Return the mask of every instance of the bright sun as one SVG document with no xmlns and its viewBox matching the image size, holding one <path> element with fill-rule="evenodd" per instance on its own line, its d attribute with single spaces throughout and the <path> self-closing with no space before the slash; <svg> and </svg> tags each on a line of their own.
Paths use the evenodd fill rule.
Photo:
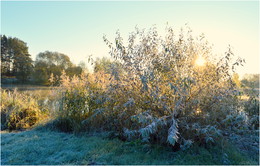
<svg viewBox="0 0 260 166">
<path fill-rule="evenodd" d="M 203 66 L 204 65 L 206 61 L 205 60 L 202 56 L 200 56 L 196 59 L 195 64 L 198 66 Z"/>
</svg>

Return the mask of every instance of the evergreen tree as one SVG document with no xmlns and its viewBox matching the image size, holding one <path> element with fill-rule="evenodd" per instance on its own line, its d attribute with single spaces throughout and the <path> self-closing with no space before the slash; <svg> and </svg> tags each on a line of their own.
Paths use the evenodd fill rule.
<svg viewBox="0 0 260 166">
<path fill-rule="evenodd" d="M 26 43 L 23 41 L 17 38 L 8 37 L 8 38 L 4 35 L 2 36 L 1 37 L 1 64 L 2 76 L 16 76 L 16 78 L 20 81 L 24 82 L 24 81 L 28 80 L 29 77 L 33 68 L 31 56 L 28 51 L 28 47 Z"/>
<path fill-rule="evenodd" d="M 10 75 L 10 61 L 11 63 L 10 58 L 8 52 L 8 40 L 6 36 L 4 35 L 2 36 L 1 37 L 1 73 L 2 77 L 4 75 Z"/>
</svg>

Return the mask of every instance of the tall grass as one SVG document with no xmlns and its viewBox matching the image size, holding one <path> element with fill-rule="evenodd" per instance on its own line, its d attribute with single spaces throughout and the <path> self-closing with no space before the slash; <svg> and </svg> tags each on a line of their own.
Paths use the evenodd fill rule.
<svg viewBox="0 0 260 166">
<path fill-rule="evenodd" d="M 42 99 L 43 97 L 43 93 L 39 94 L 39 92 L 34 92 L 34 96 L 30 93 L 26 92 L 25 93 L 19 92 L 15 89 L 14 91 L 1 90 L 1 130 L 7 129 L 12 130 L 18 130 L 30 128 L 35 125 L 39 123 L 47 120 L 49 116 L 49 109 L 46 107 L 47 103 L 44 107 L 43 101 L 41 105 L 41 102 L 39 97 L 40 95 Z"/>
</svg>

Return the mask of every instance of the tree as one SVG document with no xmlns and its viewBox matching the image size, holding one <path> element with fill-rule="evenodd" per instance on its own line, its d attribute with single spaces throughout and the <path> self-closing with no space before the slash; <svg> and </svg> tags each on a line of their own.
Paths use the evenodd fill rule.
<svg viewBox="0 0 260 166">
<path fill-rule="evenodd" d="M 69 76 L 78 75 L 80 75 L 82 71 L 83 70 L 79 67 L 74 66 L 67 55 L 61 53 L 48 51 L 44 51 L 46 52 L 39 53 L 36 58 L 35 65 L 35 67 L 33 77 L 35 82 L 40 84 L 44 84 L 47 85 L 49 77 L 50 77 L 52 73 L 56 79 L 57 78 L 61 76 L 63 70 L 66 71 Z"/>
<path fill-rule="evenodd" d="M 241 82 L 244 87 L 251 88 L 259 88 L 259 81 L 260 75 L 258 74 L 246 74 L 242 80 L 241 81 Z"/>
<path fill-rule="evenodd" d="M 26 43 L 18 38 L 14 38 L 10 37 L 8 38 L 4 35 L 5 36 L 1 36 L 1 63 L 2 75 L 11 76 L 16 76 L 17 79 L 23 82 L 27 80 L 28 80 L 32 70 L 32 61 L 31 56 L 28 51 L 28 47 Z"/>
<path fill-rule="evenodd" d="M 63 69 L 65 69 L 71 66 L 72 66 L 72 62 L 71 62 L 69 57 L 66 55 L 61 53 L 55 52 L 46 51 L 42 53 L 39 53 L 36 58 L 36 63 L 39 62 L 45 62 L 45 65 L 46 63 L 48 67 L 54 66 L 58 66 L 62 68 Z"/>
<path fill-rule="evenodd" d="M 72 77 L 75 75 L 78 76 L 82 73 L 83 69 L 79 66 L 72 66 L 68 68 L 67 67 L 66 72 L 67 76 Z"/>
<path fill-rule="evenodd" d="M 123 72 L 123 68 L 121 63 L 117 61 L 114 61 L 111 59 L 103 57 L 104 58 L 100 59 L 99 58 L 94 62 L 95 66 L 94 67 L 94 71 L 95 73 L 103 71 L 101 72 L 104 72 L 106 74 L 111 74 L 117 76 L 121 75 Z"/>
<path fill-rule="evenodd" d="M 11 61 L 10 56 L 8 53 L 8 42 L 7 44 L 8 40 L 7 38 L 4 34 L 2 37 L 1 35 L 1 73 L 2 77 L 4 75 L 10 75 L 10 65 Z"/>
<path fill-rule="evenodd" d="M 34 82 L 38 84 L 42 84 L 44 85 L 48 84 L 49 75 L 48 74 L 46 66 L 48 66 L 43 62 L 37 62 L 35 65 L 33 75 L 32 75 Z"/>
<path fill-rule="evenodd" d="M 83 71 L 88 71 L 86 63 L 83 61 L 79 61 L 81 62 L 77 65 L 81 68 L 82 68 Z"/>
</svg>

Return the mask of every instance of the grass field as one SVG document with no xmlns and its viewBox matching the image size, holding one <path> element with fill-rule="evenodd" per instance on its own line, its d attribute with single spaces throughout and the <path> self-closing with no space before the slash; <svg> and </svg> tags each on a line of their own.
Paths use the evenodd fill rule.
<svg viewBox="0 0 260 166">
<path fill-rule="evenodd" d="M 44 129 L 13 133 L 3 132 L 1 134 L 1 165 L 23 164 L 28 165 L 32 164 L 39 165 L 48 165 L 65 164 L 69 165 L 76 164 L 127 164 L 143 164 L 148 165 L 152 164 L 187 165 L 195 165 L 204 164 L 208 165 L 237 164 L 255 165 L 258 163 L 247 156 L 239 152 L 233 147 L 227 144 L 223 150 L 217 146 L 209 148 L 206 148 L 195 146 L 188 150 L 175 152 L 170 148 L 164 147 L 157 145 L 152 145 L 144 144 L 138 141 L 132 142 L 124 142 L 114 138 L 110 139 L 104 134 L 97 134 L 76 136 L 76 135 L 51 131 Z"/>
</svg>

